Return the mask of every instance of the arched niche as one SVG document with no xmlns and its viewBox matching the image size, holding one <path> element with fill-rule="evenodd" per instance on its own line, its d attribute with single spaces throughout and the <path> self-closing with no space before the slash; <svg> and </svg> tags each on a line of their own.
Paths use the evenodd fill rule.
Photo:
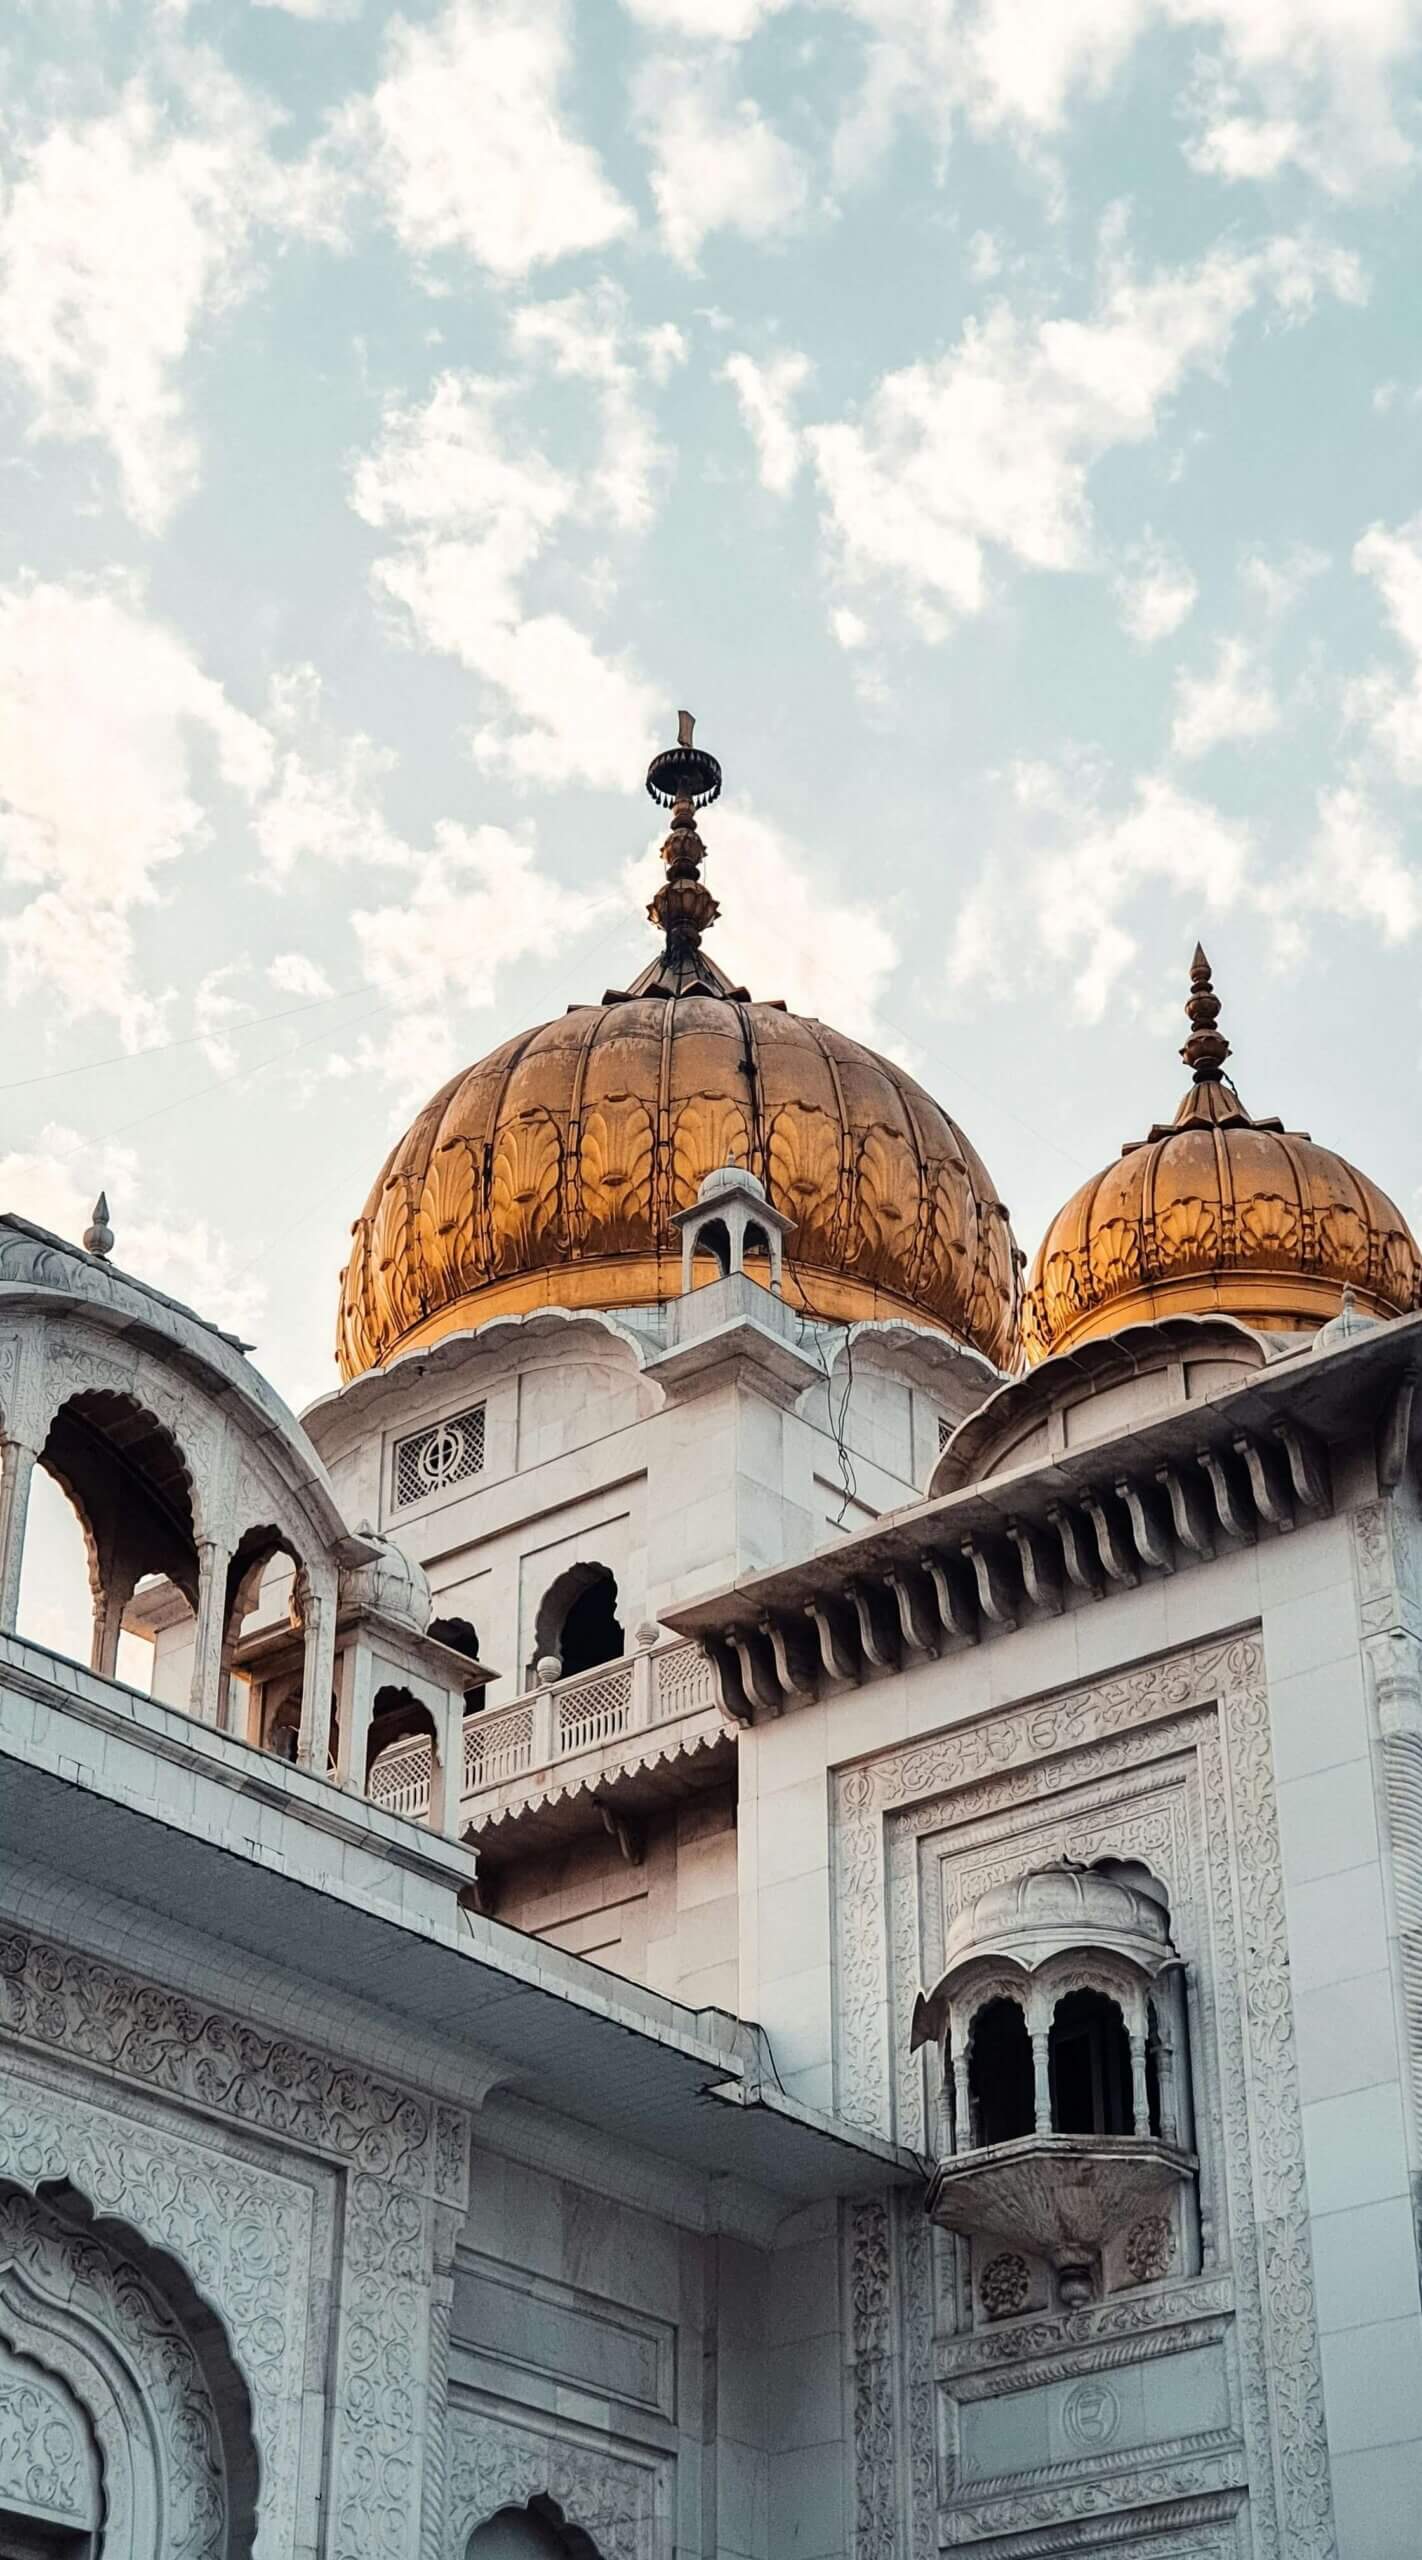
<svg viewBox="0 0 1422 2560">
<path fill-rule="evenodd" d="M 618 1589 L 615 1577 L 607 1565 L 592 1561 L 576 1563 L 555 1578 L 540 1602 L 536 1617 L 533 1671 L 541 1658 L 554 1657 L 561 1663 L 563 1676 L 570 1677 L 623 1656 L 625 1634 L 618 1613 Z"/>
<path fill-rule="evenodd" d="M 596 2544 L 585 2531 L 569 2523 L 555 2500 L 540 2495 L 524 2506 L 505 2505 L 475 2528 L 466 2543 L 464 2560 L 599 2560 Z"/>
<path fill-rule="evenodd" d="M 220 2323 L 180 2267 L 119 2222 L 96 2221 L 79 2193 L 62 2181 L 33 2193 L 5 2181 L 0 2184 L 0 2552 L 61 2554 L 65 2560 L 246 2560 L 255 2545 L 258 2473 L 249 2397 Z M 17 2465 L 5 2431 L 6 2393 L 38 2416 L 52 2459 Z"/>
<path fill-rule="evenodd" d="M 82 1534 L 87 1566 L 88 1610 L 74 1591 L 66 1592 L 66 1608 L 73 1621 L 74 1641 L 64 1648 L 109 1677 L 116 1672 L 123 1614 L 141 1578 L 165 1577 L 195 1606 L 199 1575 L 198 1545 L 200 1500 L 189 1460 L 170 1427 L 136 1394 L 102 1386 L 73 1391 L 54 1409 L 38 1454 L 39 1469 L 65 1500 Z M 37 1593 L 21 1572 L 19 1631 L 31 1624 Z M 55 1547 L 55 1505 L 50 1502 L 47 1545 Z M 45 1536 L 44 1514 L 37 1513 L 41 1538 Z"/>
</svg>

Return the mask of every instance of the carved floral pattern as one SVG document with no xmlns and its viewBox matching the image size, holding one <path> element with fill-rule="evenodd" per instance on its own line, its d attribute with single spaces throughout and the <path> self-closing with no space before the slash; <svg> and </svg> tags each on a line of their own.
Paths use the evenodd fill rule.
<svg viewBox="0 0 1422 2560">
<path fill-rule="evenodd" d="M 360 2168 L 458 2200 L 464 2177 L 463 2121 L 454 2110 L 433 2108 L 414 2094 L 250 2027 L 71 1951 L 16 1933 L 0 1935 L 0 2022 L 13 2036 L 63 2049 L 125 2076 L 348 2160 Z"/>
<path fill-rule="evenodd" d="M 574 2441 L 565 2430 L 549 2435 L 467 2407 L 454 2407 L 450 2415 L 450 2478 L 446 2549 L 453 2554 L 462 2554 L 474 2529 L 503 2508 L 551 2503 L 562 2521 L 592 2537 L 602 2560 L 652 2560 L 656 2543 L 658 2468 Z"/>
<path fill-rule="evenodd" d="M 223 2468 L 215 2412 L 201 2369 L 177 2318 L 131 2262 L 99 2235 L 68 2230 L 30 2196 L 13 2193 L 0 2197 L 0 2269 L 18 2267 L 41 2300 L 59 2306 L 125 2366 L 139 2397 L 143 2433 L 156 2455 L 157 2474 L 147 2501 L 153 2525 L 161 2513 L 163 2560 L 222 2560 L 228 2544 Z M 74 2454 L 77 2467 L 81 2448 L 76 2437 Z"/>
<path fill-rule="evenodd" d="M 1125 2264 L 1133 2280 L 1139 2283 L 1157 2282 L 1167 2274 L 1174 2258 L 1174 2234 L 1170 2218 L 1163 2213 L 1140 2217 L 1128 2231 L 1123 2249 Z"/>
<path fill-rule="evenodd" d="M 899 1830 L 945 1826 L 944 1796 L 970 1790 L 974 1816 L 1036 1803 L 1061 1784 L 1068 1751 L 1072 1790 L 1131 1773 L 1179 1739 L 1195 1754 L 1204 1811 L 1199 1849 L 1214 1927 L 1218 1997 L 1207 1966 L 1192 1993 L 1202 2063 L 1200 2103 L 1220 2133 L 1226 2179 L 1215 2208 L 1229 2213 L 1256 2553 L 1329 2560 L 1334 2550 L 1306 2208 L 1281 1879 L 1261 1647 L 1248 1636 L 1130 1669 L 1101 1682 L 1027 1703 L 888 1753 L 838 1780 L 836 1859 L 840 1971 L 837 2062 L 845 2111 L 860 2123 L 889 2130 L 897 2080 L 888 2031 L 900 1972 L 923 1961 L 913 1865 L 888 1852 Z M 1120 2335 L 1124 2304 L 1052 2321 L 1024 2321 L 1016 2333 L 981 2334 L 972 2354 L 1042 2352 L 1053 2339 L 1099 2335 L 1105 2312 Z M 1095 2512 L 1054 2494 L 1019 2516 L 994 2507 L 991 2525 L 954 2505 L 953 2539 Z M 1155 2496 L 1183 2497 L 1214 2482 L 1164 2465 Z M 873 2403 L 856 2398 L 856 2433 L 865 2428 L 865 2476 L 875 2471 Z M 1248 2119 L 1234 2093 L 1251 2089 Z M 1147 2322 L 1158 2316 L 1152 2303 L 1135 2306 Z"/>
<path fill-rule="evenodd" d="M 1007 2317 L 1021 2309 L 1027 2301 L 1031 2284 L 1030 2270 L 1025 2259 L 1018 2252 L 999 2252 L 987 2262 L 979 2281 L 979 2294 L 988 2316 L 995 2319 Z"/>
</svg>

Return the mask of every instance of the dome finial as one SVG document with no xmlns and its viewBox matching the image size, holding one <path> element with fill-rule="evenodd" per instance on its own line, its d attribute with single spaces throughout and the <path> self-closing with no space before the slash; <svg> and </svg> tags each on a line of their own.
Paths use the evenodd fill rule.
<svg viewBox="0 0 1422 2560">
<path fill-rule="evenodd" d="M 85 1249 L 97 1258 L 105 1259 L 111 1254 L 115 1239 L 109 1220 L 109 1210 L 105 1191 L 101 1191 L 94 1206 L 91 1223 L 85 1231 L 83 1241 Z"/>
<path fill-rule="evenodd" d="M 673 810 L 671 829 L 661 848 L 668 879 L 649 904 L 648 917 L 664 932 L 664 961 L 675 969 L 695 958 L 703 934 L 717 919 L 719 907 L 700 877 L 706 850 L 697 830 L 695 811 L 712 804 L 721 792 L 721 769 L 716 758 L 693 744 L 694 717 L 684 709 L 678 713 L 678 745 L 655 756 L 647 771 L 646 788 L 658 805 Z"/>
<path fill-rule="evenodd" d="M 1192 1029 L 1180 1052 L 1182 1059 L 1193 1071 L 1195 1085 L 1217 1083 L 1222 1079 L 1224 1062 L 1231 1053 L 1229 1041 L 1216 1028 L 1222 1005 L 1213 989 L 1210 965 L 1202 946 L 1197 943 L 1190 969 L 1190 994 L 1184 1007 Z"/>
</svg>

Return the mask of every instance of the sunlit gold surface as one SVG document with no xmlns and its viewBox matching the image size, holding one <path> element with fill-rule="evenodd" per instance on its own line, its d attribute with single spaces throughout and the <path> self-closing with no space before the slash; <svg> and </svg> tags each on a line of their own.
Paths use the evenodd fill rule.
<svg viewBox="0 0 1422 2560">
<path fill-rule="evenodd" d="M 1337 1313 L 1349 1287 L 1363 1311 L 1382 1317 L 1413 1311 L 1422 1301 L 1422 1260 L 1402 1213 L 1376 1185 L 1335 1153 L 1273 1120 L 1256 1122 L 1208 1060 L 1171 1126 L 1157 1129 L 1079 1190 L 1054 1219 L 1031 1266 L 1022 1324 L 1030 1362 L 1131 1324 L 1171 1315 L 1222 1312 L 1263 1330 L 1312 1330 Z"/>
<path fill-rule="evenodd" d="M 542 1305 L 618 1308 L 675 1296 L 680 1288 L 680 1245 L 669 1222 L 711 1170 L 729 1161 L 749 1165 L 796 1227 L 787 1242 L 786 1299 L 829 1317 L 911 1316 L 975 1345 L 1002 1366 L 1015 1361 L 1017 1283 L 1009 1221 L 979 1158 L 953 1122 L 910 1077 L 839 1033 L 775 1007 L 692 993 L 583 1007 L 507 1044 L 443 1088 L 392 1152 L 357 1224 L 342 1290 L 337 1356 L 348 1381 L 405 1348 L 492 1316 Z"/>
</svg>

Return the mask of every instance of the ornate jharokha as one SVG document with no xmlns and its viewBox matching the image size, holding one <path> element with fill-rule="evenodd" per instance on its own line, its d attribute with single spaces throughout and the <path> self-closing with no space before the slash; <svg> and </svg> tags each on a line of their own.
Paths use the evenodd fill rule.
<svg viewBox="0 0 1422 2560">
<path fill-rule="evenodd" d="M 1164 1902 L 1140 1883 L 1062 1862 L 991 1888 L 955 1922 L 946 1944 L 947 1966 L 933 1992 L 917 2001 L 910 2044 L 943 2048 L 952 2149 L 929 2185 L 928 2210 L 941 2227 L 1024 2250 L 1055 2269 L 1060 2297 L 1068 2306 L 1091 2297 L 1107 2243 L 1158 2219 L 1170 2234 L 1181 2189 L 1194 2173 L 1180 1987 Z"/>
</svg>

